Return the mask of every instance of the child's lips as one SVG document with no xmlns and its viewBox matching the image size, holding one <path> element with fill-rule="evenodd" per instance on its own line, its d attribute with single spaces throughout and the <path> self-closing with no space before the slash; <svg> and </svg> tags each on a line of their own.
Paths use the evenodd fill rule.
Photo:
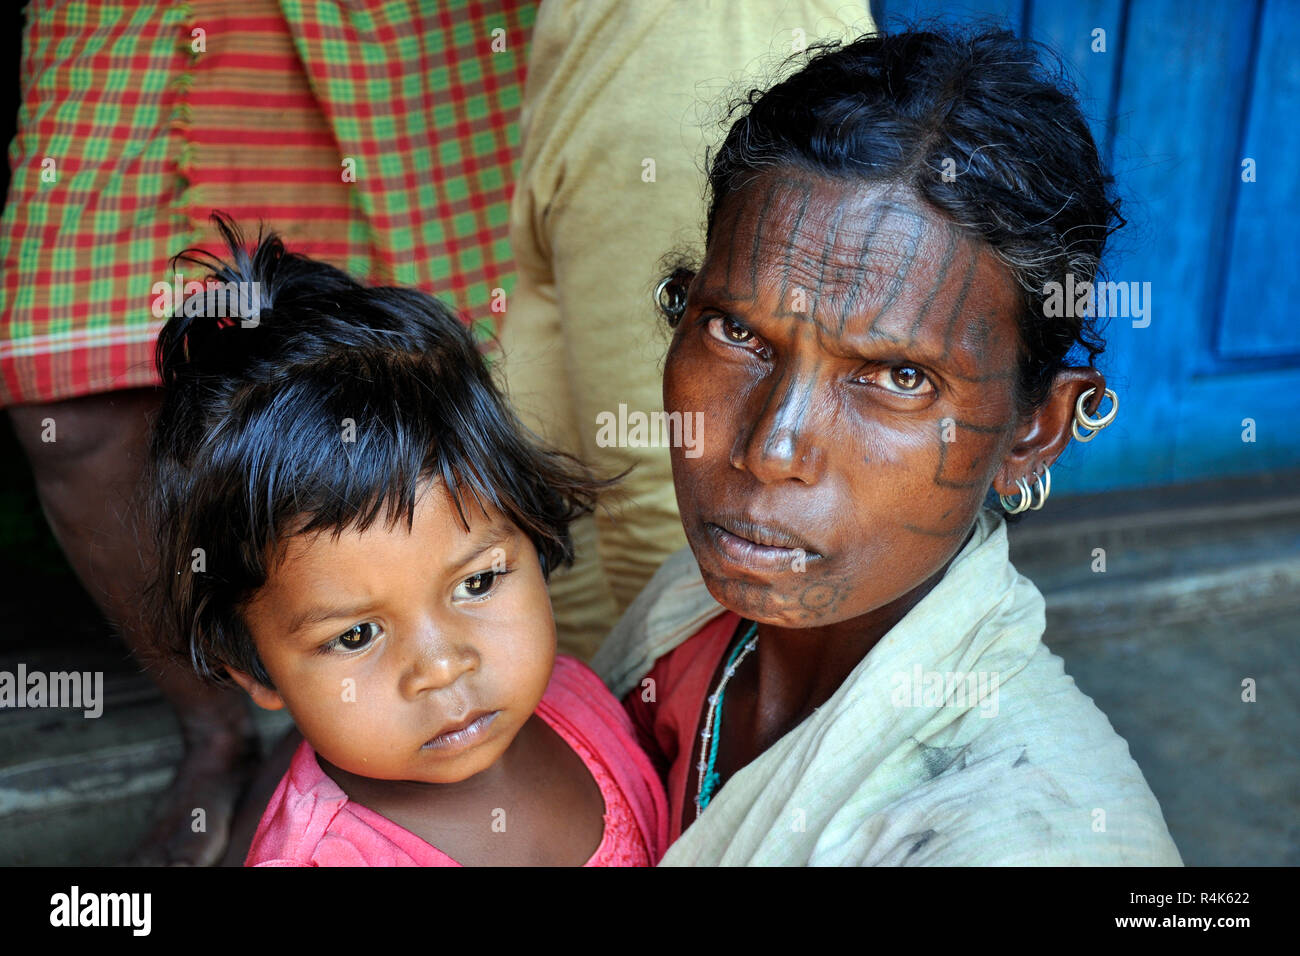
<svg viewBox="0 0 1300 956">
<path fill-rule="evenodd" d="M 465 749 L 479 742 L 495 719 L 501 713 L 497 711 L 478 711 L 470 714 L 442 731 L 423 745 L 422 749 L 431 749 L 447 752 Z"/>
</svg>

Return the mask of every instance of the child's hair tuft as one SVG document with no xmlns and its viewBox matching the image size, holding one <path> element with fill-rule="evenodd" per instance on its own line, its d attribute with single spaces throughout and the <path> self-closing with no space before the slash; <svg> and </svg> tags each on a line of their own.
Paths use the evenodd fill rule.
<svg viewBox="0 0 1300 956">
<path fill-rule="evenodd" d="M 404 515 L 410 528 L 419 492 L 430 478 L 444 484 L 464 524 L 467 508 L 492 505 L 517 525 L 536 547 L 544 574 L 574 558 L 568 524 L 594 509 L 598 493 L 618 479 L 599 480 L 575 458 L 543 446 L 524 428 L 498 390 L 466 324 L 438 300 L 414 289 L 364 286 L 337 268 L 288 251 L 276 234 L 261 234 L 250 253 L 237 226 L 227 216 L 212 214 L 229 250 L 226 260 L 192 248 L 174 259 L 205 267 L 214 281 L 245 291 L 256 316 L 245 318 L 178 306 L 159 334 L 155 360 L 166 392 L 153 431 L 147 493 L 157 540 L 159 573 L 148 596 L 162 645 L 184 654 L 202 677 L 221 682 L 229 665 L 271 687 L 240 610 L 265 583 L 286 540 L 294 535 L 368 528 L 381 514 L 390 526 Z"/>
</svg>

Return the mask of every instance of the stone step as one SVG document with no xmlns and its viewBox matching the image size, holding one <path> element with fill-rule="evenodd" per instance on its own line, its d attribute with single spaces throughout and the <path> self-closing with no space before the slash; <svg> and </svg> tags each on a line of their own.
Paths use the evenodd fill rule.
<svg viewBox="0 0 1300 956">
<path fill-rule="evenodd" d="M 1133 627 L 1170 624 L 1243 614 L 1300 612 L 1300 471 L 1128 493 L 1066 498 L 1049 514 L 1056 501 L 1008 528 L 1012 563 L 1038 586 L 1048 604 L 1048 642 L 1122 632 Z"/>
</svg>

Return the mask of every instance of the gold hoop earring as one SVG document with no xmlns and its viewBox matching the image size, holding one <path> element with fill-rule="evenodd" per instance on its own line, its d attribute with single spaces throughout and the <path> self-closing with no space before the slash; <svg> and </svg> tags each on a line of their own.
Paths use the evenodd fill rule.
<svg viewBox="0 0 1300 956">
<path fill-rule="evenodd" d="M 1050 467 L 1045 465 L 1042 474 L 1035 477 L 1035 483 L 1034 488 L 1035 494 L 1035 503 L 1030 505 L 1031 510 L 1040 510 L 1046 502 L 1051 489 L 1051 484 Z"/>
<path fill-rule="evenodd" d="M 1008 496 L 999 494 L 999 499 L 1004 509 L 1007 513 L 1012 515 L 1021 513 L 1031 507 L 1032 492 L 1025 477 L 1017 478 L 1016 483 L 1020 496 L 1018 500 L 1014 502 Z"/>
<path fill-rule="evenodd" d="M 1071 425 L 1073 437 L 1080 442 L 1087 442 L 1095 438 L 1097 432 L 1106 427 L 1114 420 L 1118 409 L 1118 401 L 1116 393 L 1109 388 L 1105 388 L 1102 401 L 1109 397 L 1113 405 L 1106 414 L 1096 418 L 1090 417 L 1083 408 L 1086 400 L 1095 393 L 1095 387 L 1091 387 L 1080 395 L 1076 403 L 1074 419 Z"/>
</svg>

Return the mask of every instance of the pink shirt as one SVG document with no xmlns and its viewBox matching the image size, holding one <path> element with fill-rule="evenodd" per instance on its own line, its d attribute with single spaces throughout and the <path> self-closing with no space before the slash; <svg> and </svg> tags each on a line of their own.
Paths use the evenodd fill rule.
<svg viewBox="0 0 1300 956">
<path fill-rule="evenodd" d="M 668 822 L 665 793 L 657 774 L 638 744 L 628 715 L 592 670 L 575 658 L 558 655 L 550 682 L 536 712 L 582 759 L 598 785 L 605 804 L 603 840 L 585 866 L 654 866 L 666 850 Z M 367 807 L 353 801 L 319 768 L 314 750 L 304 740 L 264 812 L 244 866 L 457 866 L 462 865 L 419 837 Z"/>
</svg>

